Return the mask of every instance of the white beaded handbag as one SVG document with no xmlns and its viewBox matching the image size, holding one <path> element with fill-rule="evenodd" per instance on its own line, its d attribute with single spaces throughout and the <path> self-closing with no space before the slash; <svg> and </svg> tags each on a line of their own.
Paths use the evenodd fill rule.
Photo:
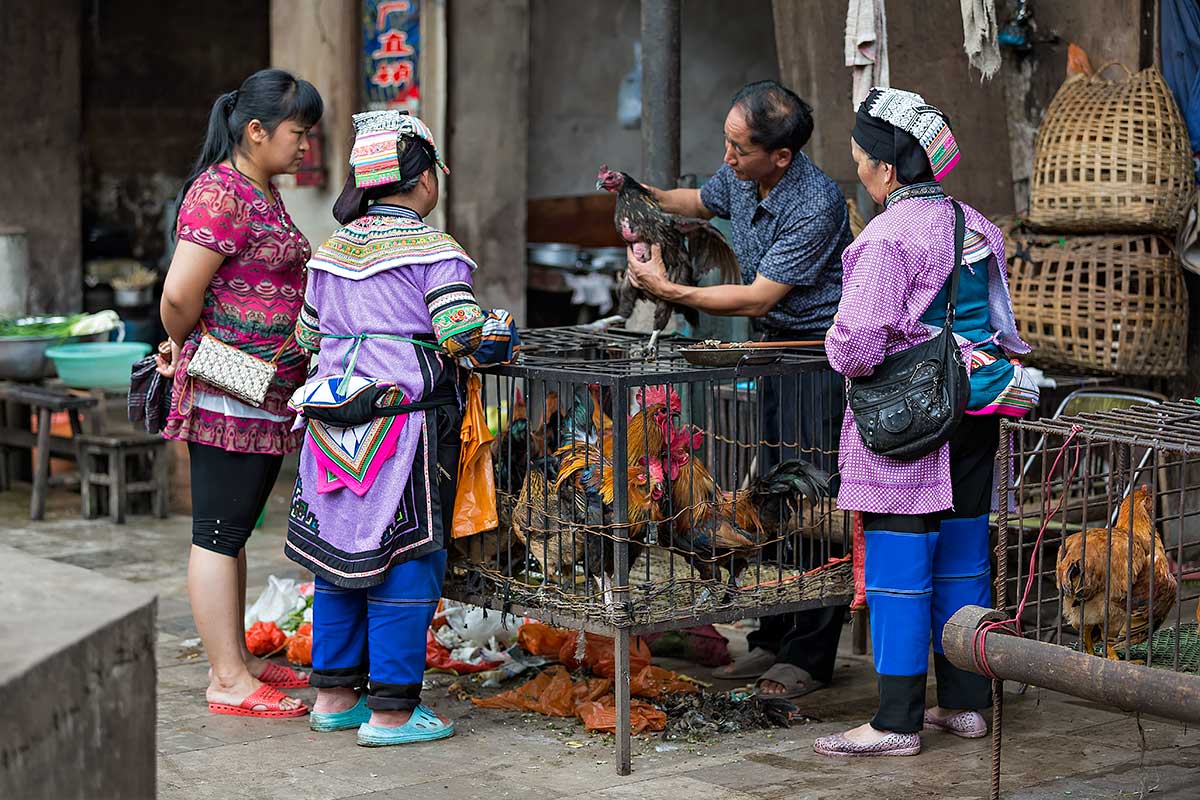
<svg viewBox="0 0 1200 800">
<path fill-rule="evenodd" d="M 277 371 L 277 362 L 295 335 L 291 334 L 269 362 L 219 340 L 205 329 L 198 346 L 188 366 L 189 376 L 231 395 L 257 408 L 264 402 L 269 386 Z"/>
</svg>

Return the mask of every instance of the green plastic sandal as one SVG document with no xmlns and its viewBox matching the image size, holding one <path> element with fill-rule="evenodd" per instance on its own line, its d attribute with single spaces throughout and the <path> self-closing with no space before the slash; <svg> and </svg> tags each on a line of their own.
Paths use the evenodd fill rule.
<svg viewBox="0 0 1200 800">
<path fill-rule="evenodd" d="M 375 726 L 365 723 L 359 727 L 357 741 L 360 746 L 371 747 L 378 747 L 432 741 L 449 737 L 454 734 L 454 726 L 452 722 L 443 722 L 432 710 L 420 704 L 413 712 L 408 722 L 401 727 L 385 727 Z"/>
<path fill-rule="evenodd" d="M 372 712 L 367 705 L 367 697 L 364 692 L 354 706 L 344 711 L 323 713 L 310 712 L 310 727 L 313 731 L 322 732 L 329 732 L 352 729 L 364 724 L 369 720 Z"/>
</svg>

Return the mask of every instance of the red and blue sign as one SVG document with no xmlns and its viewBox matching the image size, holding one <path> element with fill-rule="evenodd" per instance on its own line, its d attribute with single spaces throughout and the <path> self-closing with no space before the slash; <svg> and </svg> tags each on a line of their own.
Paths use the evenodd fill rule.
<svg viewBox="0 0 1200 800">
<path fill-rule="evenodd" d="M 418 58 L 420 43 L 420 0 L 362 0 L 363 43 L 362 72 L 365 80 L 364 91 L 365 106 L 367 110 L 399 108 L 414 114 L 419 114 L 419 89 Z"/>
</svg>

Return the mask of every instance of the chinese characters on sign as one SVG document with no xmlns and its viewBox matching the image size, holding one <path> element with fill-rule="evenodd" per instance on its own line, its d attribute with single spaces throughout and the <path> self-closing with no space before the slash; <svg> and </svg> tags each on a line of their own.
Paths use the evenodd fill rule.
<svg viewBox="0 0 1200 800">
<path fill-rule="evenodd" d="M 399 108 L 418 114 L 419 96 L 418 54 L 420 45 L 419 20 L 420 0 L 362 0 L 363 45 L 362 60 L 365 89 L 364 95 L 366 108 L 372 110 Z"/>
</svg>

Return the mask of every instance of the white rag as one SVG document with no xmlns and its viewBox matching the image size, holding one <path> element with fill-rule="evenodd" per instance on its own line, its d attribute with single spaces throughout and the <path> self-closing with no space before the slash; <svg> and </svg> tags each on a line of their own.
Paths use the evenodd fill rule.
<svg viewBox="0 0 1200 800">
<path fill-rule="evenodd" d="M 615 284 L 611 275 L 600 273 L 591 273 L 583 274 L 565 273 L 563 277 L 566 284 L 572 291 L 571 304 L 576 305 L 583 304 L 597 306 L 599 314 L 604 315 L 613 307 L 612 294 Z"/>
<path fill-rule="evenodd" d="M 997 28 L 995 0 L 960 0 L 964 34 L 964 48 L 971 66 L 979 70 L 983 79 L 990 79 L 998 69 L 1001 63 L 1001 58 L 997 42 Z"/>
<path fill-rule="evenodd" d="M 845 64 L 852 69 L 852 103 L 855 110 L 866 97 L 872 87 L 886 88 L 890 86 L 890 80 L 887 49 L 886 20 L 884 0 L 849 0 L 845 32 Z"/>
</svg>

